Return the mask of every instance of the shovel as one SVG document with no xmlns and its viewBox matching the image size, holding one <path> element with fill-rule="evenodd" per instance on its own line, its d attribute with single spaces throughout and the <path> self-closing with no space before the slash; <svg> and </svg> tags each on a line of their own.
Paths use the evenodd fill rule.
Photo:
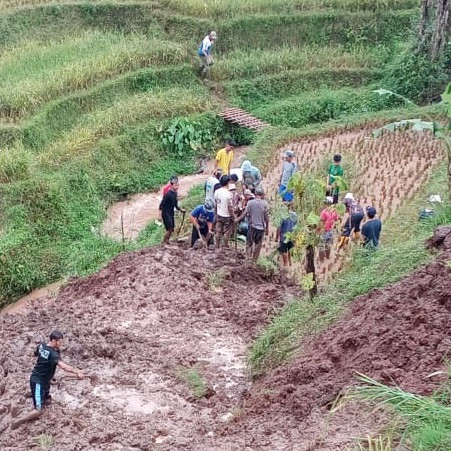
<svg viewBox="0 0 451 451">
<path fill-rule="evenodd" d="M 99 380 L 98 376 L 94 374 L 89 374 L 91 375 L 85 375 L 84 379 L 90 379 L 89 380 L 92 386 L 96 386 L 99 381 Z M 76 376 L 64 376 L 60 379 L 68 381 L 77 380 L 84 380 L 82 379 L 80 379 Z"/>
<path fill-rule="evenodd" d="M 184 224 L 185 217 L 186 213 L 186 211 L 183 211 L 182 216 L 182 220 L 180 225 L 176 233 L 176 241 L 178 241 L 178 238 L 181 230 Z"/>
</svg>

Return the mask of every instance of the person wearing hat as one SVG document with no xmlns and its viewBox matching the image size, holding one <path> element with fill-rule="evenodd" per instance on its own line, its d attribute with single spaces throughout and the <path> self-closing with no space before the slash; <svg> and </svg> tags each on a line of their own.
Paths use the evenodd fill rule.
<svg viewBox="0 0 451 451">
<path fill-rule="evenodd" d="M 286 150 L 284 154 L 284 161 L 282 167 L 282 174 L 278 192 L 281 195 L 284 202 L 292 202 L 293 198 L 294 198 L 292 190 L 287 190 L 288 183 L 291 178 L 297 171 L 297 165 L 293 160 L 294 156 L 294 152 L 291 150 Z"/>
<path fill-rule="evenodd" d="M 339 196 L 339 188 L 336 182 L 336 177 L 343 177 L 343 169 L 341 165 L 341 161 L 342 157 L 338 154 L 333 155 L 333 163 L 329 166 L 326 184 L 327 186 L 326 196 L 333 196 L 333 204 L 337 204 Z"/>
<path fill-rule="evenodd" d="M 215 170 L 221 169 L 224 175 L 229 175 L 231 167 L 232 162 L 234 157 L 234 149 L 238 145 L 232 140 L 228 140 L 225 147 L 219 150 L 216 155 L 215 160 Z"/>
<path fill-rule="evenodd" d="M 20 425 L 26 422 L 38 419 L 41 415 L 44 409 L 51 401 L 50 391 L 51 381 L 54 376 L 56 369 L 59 368 L 75 376 L 79 379 L 83 379 L 85 376 L 83 372 L 73 367 L 62 361 L 60 353 L 64 337 L 61 332 L 54 330 L 50 335 L 47 343 L 43 342 L 38 345 L 34 352 L 35 357 L 37 357 L 36 363 L 30 377 L 30 385 L 34 409 L 26 415 L 12 422 L 10 427 L 13 431 Z"/>
<path fill-rule="evenodd" d="M 190 214 L 190 221 L 193 225 L 191 237 L 191 247 L 193 247 L 195 243 L 201 236 L 205 238 L 206 243 L 209 243 L 212 231 L 214 220 L 214 203 L 209 200 L 205 200 L 204 204 L 199 205 L 192 210 Z"/>
<path fill-rule="evenodd" d="M 244 186 L 252 191 L 254 191 L 256 187 L 260 185 L 262 178 L 260 171 L 257 167 L 253 166 L 250 161 L 246 160 L 242 163 L 241 169 L 242 171 L 242 182 Z"/>
<path fill-rule="evenodd" d="M 198 51 L 198 54 L 201 60 L 202 65 L 201 68 L 201 77 L 204 79 L 207 75 L 210 69 L 214 62 L 213 58 L 211 54 L 211 50 L 214 43 L 217 38 L 217 35 L 215 31 L 212 31 L 203 39 Z"/>
<path fill-rule="evenodd" d="M 382 225 L 381 221 L 376 217 L 376 209 L 371 206 L 366 208 L 366 212 L 368 220 L 365 223 L 362 228 L 362 234 L 364 238 L 364 246 L 374 248 L 378 247 Z"/>
<path fill-rule="evenodd" d="M 259 257 L 263 242 L 263 237 L 269 233 L 269 204 L 264 198 L 264 189 L 260 186 L 255 189 L 255 199 L 253 199 L 248 202 L 244 211 L 234 222 L 240 222 L 243 218 L 247 217 L 249 226 L 246 243 L 246 253 L 248 257 L 252 257 L 253 261 L 256 261 Z"/>
</svg>

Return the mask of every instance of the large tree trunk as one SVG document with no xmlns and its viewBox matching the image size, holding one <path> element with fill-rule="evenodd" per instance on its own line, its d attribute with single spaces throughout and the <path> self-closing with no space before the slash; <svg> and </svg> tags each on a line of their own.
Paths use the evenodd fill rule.
<svg viewBox="0 0 451 451">
<path fill-rule="evenodd" d="M 446 46 L 451 24 L 451 0 L 423 0 L 421 7 L 421 14 L 418 32 L 418 45 L 417 49 L 418 53 L 427 53 L 431 61 L 436 61 L 442 54 Z"/>
</svg>

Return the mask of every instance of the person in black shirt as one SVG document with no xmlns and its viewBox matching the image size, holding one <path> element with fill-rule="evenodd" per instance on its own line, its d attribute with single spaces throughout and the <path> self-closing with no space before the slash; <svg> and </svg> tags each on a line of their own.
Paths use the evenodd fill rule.
<svg viewBox="0 0 451 451">
<path fill-rule="evenodd" d="M 61 361 L 60 351 L 63 341 L 63 334 L 58 331 L 53 331 L 50 335 L 48 344 L 42 343 L 36 348 L 35 353 L 37 360 L 36 364 L 30 378 L 30 384 L 34 406 L 34 410 L 25 416 L 11 423 L 11 429 L 16 429 L 20 424 L 37 419 L 41 414 L 43 409 L 50 399 L 50 383 L 55 373 L 57 367 L 58 367 L 69 373 L 75 374 L 80 380 L 85 377 L 82 372 Z"/>
<path fill-rule="evenodd" d="M 171 187 L 169 191 L 164 195 L 162 201 L 160 202 L 159 209 L 160 219 L 162 219 L 166 232 L 163 239 L 163 244 L 169 244 L 170 237 L 173 232 L 175 228 L 174 209 L 176 209 L 184 214 L 185 210 L 178 207 L 177 193 L 179 186 L 178 182 L 174 182 L 176 183 L 171 183 Z"/>
<path fill-rule="evenodd" d="M 381 221 L 376 217 L 376 209 L 373 207 L 367 207 L 366 212 L 367 212 L 368 220 L 362 228 L 362 234 L 364 238 L 364 246 L 371 248 L 375 248 L 378 246 L 379 242 L 382 225 Z"/>
</svg>

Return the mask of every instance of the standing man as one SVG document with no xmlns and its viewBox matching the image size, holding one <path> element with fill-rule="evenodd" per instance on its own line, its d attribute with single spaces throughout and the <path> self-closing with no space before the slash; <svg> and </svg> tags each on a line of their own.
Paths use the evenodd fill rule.
<svg viewBox="0 0 451 451">
<path fill-rule="evenodd" d="M 368 220 L 362 227 L 362 234 L 364 238 L 364 246 L 371 248 L 375 248 L 378 246 L 382 225 L 381 221 L 376 217 L 376 209 L 373 207 L 367 207 L 366 211 Z"/>
<path fill-rule="evenodd" d="M 283 201 L 288 203 L 292 202 L 294 197 L 292 191 L 287 189 L 288 183 L 290 179 L 297 171 L 297 164 L 293 161 L 294 157 L 294 152 L 291 150 L 286 150 L 284 154 L 284 160 L 282 168 L 282 175 L 281 180 L 279 185 L 279 189 L 278 193 L 282 196 Z"/>
<path fill-rule="evenodd" d="M 279 242 L 279 246 L 278 250 L 282 257 L 282 266 L 286 267 L 291 266 L 291 256 L 290 252 L 294 245 L 292 239 L 289 239 L 287 235 L 290 233 L 292 233 L 297 222 L 297 214 L 293 211 L 288 211 L 288 217 L 283 218 L 280 225 L 277 229 L 276 236 L 276 242 Z"/>
<path fill-rule="evenodd" d="M 320 245 L 319 258 L 321 262 L 326 258 L 330 258 L 331 247 L 333 243 L 333 229 L 335 224 L 339 219 L 338 215 L 333 206 L 331 205 L 333 201 L 332 197 L 328 196 L 325 200 L 324 206 L 320 214 L 320 218 L 322 226 L 323 232 L 320 238 Z"/>
<path fill-rule="evenodd" d="M 160 203 L 159 208 L 159 220 L 162 220 L 165 228 L 166 232 L 163 238 L 163 244 L 168 244 L 171 236 L 175 228 L 174 209 L 176 209 L 181 212 L 185 214 L 186 210 L 179 208 L 178 203 L 177 192 L 179 188 L 178 182 L 171 184 L 170 190 L 169 190 Z"/>
<path fill-rule="evenodd" d="M 206 180 L 205 185 L 205 201 L 209 201 L 213 203 L 214 205 L 214 194 L 216 185 L 218 184 L 220 179 L 222 175 L 222 170 L 220 169 L 216 169 L 212 175 Z"/>
<path fill-rule="evenodd" d="M 195 243 L 201 236 L 205 237 L 206 243 L 209 243 L 210 238 L 214 221 L 214 204 L 207 199 L 204 204 L 198 206 L 193 210 L 191 212 L 190 216 L 190 220 L 193 225 L 192 233 L 191 238 L 191 247 L 193 247 Z"/>
<path fill-rule="evenodd" d="M 211 52 L 212 47 L 217 37 L 216 31 L 212 31 L 203 39 L 198 51 L 198 54 L 201 60 L 202 65 L 201 68 L 201 77 L 202 79 L 206 78 L 211 66 L 215 63 L 214 62 Z"/>
<path fill-rule="evenodd" d="M 232 140 L 228 140 L 225 148 L 220 149 L 217 153 L 215 159 L 215 170 L 221 169 L 224 175 L 230 175 L 231 164 L 233 160 L 234 156 L 234 149 L 238 145 Z"/>
<path fill-rule="evenodd" d="M 67 372 L 76 375 L 80 380 L 85 377 L 83 373 L 77 369 L 72 367 L 61 360 L 60 354 L 60 350 L 63 343 L 63 334 L 58 331 L 53 331 L 50 335 L 48 344 L 42 343 L 35 350 L 34 355 L 38 358 L 35 367 L 31 374 L 30 381 L 31 392 L 34 406 L 34 410 L 29 413 L 25 416 L 11 423 L 11 429 L 15 429 L 20 425 L 26 422 L 35 420 L 39 418 L 45 406 L 49 404 L 51 399 L 50 392 L 50 383 L 55 373 L 57 367 Z"/>
<path fill-rule="evenodd" d="M 215 208 L 216 226 L 216 249 L 220 248 L 222 239 L 223 239 L 224 247 L 228 249 L 228 243 L 230 234 L 233 228 L 233 206 L 232 202 L 233 196 L 228 188 L 229 180 L 229 176 L 222 176 L 220 181 L 221 187 L 215 193 L 215 202 L 216 210 Z"/>
<path fill-rule="evenodd" d="M 341 161 L 342 157 L 338 154 L 333 155 L 333 163 L 329 166 L 326 184 L 327 188 L 326 196 L 332 196 L 333 200 L 333 204 L 337 204 L 339 196 L 339 188 L 336 182 L 336 177 L 343 177 L 343 169 L 341 165 Z"/>
<path fill-rule="evenodd" d="M 248 217 L 249 226 L 246 243 L 246 253 L 248 258 L 252 256 L 253 261 L 257 260 L 259 256 L 263 242 L 263 237 L 269 233 L 269 204 L 264 198 L 264 189 L 260 186 L 255 189 L 255 199 L 249 201 L 243 213 L 235 220 L 238 222 L 245 217 Z"/>
</svg>

